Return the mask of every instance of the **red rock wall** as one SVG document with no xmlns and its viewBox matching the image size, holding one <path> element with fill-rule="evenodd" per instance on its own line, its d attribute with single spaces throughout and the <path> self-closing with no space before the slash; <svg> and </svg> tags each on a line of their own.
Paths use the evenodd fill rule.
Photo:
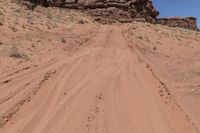
<svg viewBox="0 0 200 133">
<path fill-rule="evenodd" d="M 164 18 L 160 18 L 156 19 L 159 14 L 159 13 L 154 7 L 151 0 L 27 0 L 33 3 L 38 4 L 44 6 L 53 6 L 65 8 L 76 9 L 80 9 L 89 14 L 98 18 L 102 18 L 102 20 L 110 19 L 117 20 L 121 22 L 129 22 L 133 20 L 137 20 L 138 21 L 155 23 L 169 26 L 174 27 L 180 27 L 195 30 L 197 30 L 197 22 L 196 18 L 192 17 L 180 18 L 181 17 Z"/>
<path fill-rule="evenodd" d="M 197 19 L 194 17 L 187 17 L 185 18 L 176 17 L 172 18 L 161 18 L 157 19 L 157 23 L 159 24 L 166 25 L 172 27 L 179 27 L 188 29 L 197 30 Z"/>
<path fill-rule="evenodd" d="M 128 20 L 136 18 L 145 18 L 146 21 L 154 23 L 156 22 L 156 18 L 159 14 L 159 13 L 154 7 L 151 0 L 28 0 L 44 6 L 54 6 L 66 8 L 77 9 L 83 9 L 92 15 L 95 16 L 106 18 L 110 18 L 118 20 L 119 19 L 121 19 Z"/>
</svg>

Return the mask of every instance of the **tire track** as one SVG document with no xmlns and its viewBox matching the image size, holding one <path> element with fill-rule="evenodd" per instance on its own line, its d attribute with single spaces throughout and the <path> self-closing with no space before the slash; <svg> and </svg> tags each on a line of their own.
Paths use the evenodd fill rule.
<svg viewBox="0 0 200 133">
<path fill-rule="evenodd" d="M 165 84 L 157 78 L 150 66 L 146 64 L 144 60 L 140 56 L 139 52 L 132 40 L 127 39 L 126 27 L 111 25 L 105 25 L 100 27 L 98 33 L 86 42 L 84 46 L 69 57 L 64 56 L 57 59 L 56 61 L 37 68 L 22 75 L 14 81 L 10 81 L 5 88 L 10 88 L 17 83 L 19 88 L 26 83 L 30 83 L 26 88 L 33 87 L 31 95 L 26 95 L 24 99 L 17 104 L 11 111 L 7 111 L 8 114 L 1 118 L 3 125 L 0 131 L 7 133 L 19 132 L 22 133 L 56 133 L 54 132 L 63 133 L 67 132 L 74 133 L 120 133 L 124 132 L 129 133 L 135 132 L 140 133 L 189 133 L 198 133 L 194 126 L 184 118 L 185 115 L 181 112 L 173 102 L 173 97 Z M 36 86 L 31 84 L 31 79 L 35 79 L 41 76 L 43 75 L 39 82 Z M 14 98 L 17 95 L 11 95 L 3 100 L 8 99 L 8 101 Z M 26 78 L 31 77 L 30 80 Z M 29 102 L 29 104 L 24 103 Z"/>
</svg>

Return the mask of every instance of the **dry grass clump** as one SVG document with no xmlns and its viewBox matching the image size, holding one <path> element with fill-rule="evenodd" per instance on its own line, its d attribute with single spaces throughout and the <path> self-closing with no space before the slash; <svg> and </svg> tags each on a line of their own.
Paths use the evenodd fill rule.
<svg viewBox="0 0 200 133">
<path fill-rule="evenodd" d="M 9 27 L 13 32 L 17 32 L 17 30 L 15 26 L 13 25 L 9 25 Z"/>
<path fill-rule="evenodd" d="M 0 16 L 4 16 L 4 14 L 0 9 Z"/>
<path fill-rule="evenodd" d="M 143 37 L 141 36 L 137 36 L 138 39 L 143 40 Z"/>
<path fill-rule="evenodd" d="M 15 44 L 14 43 L 11 49 L 10 55 L 8 56 L 13 57 L 19 59 L 28 59 L 28 56 L 23 53 L 20 53 Z"/>
<path fill-rule="evenodd" d="M 78 24 L 85 24 L 89 22 L 84 20 L 80 20 L 79 19 Z"/>
<path fill-rule="evenodd" d="M 0 26 L 3 26 L 4 14 L 0 9 Z"/>
</svg>

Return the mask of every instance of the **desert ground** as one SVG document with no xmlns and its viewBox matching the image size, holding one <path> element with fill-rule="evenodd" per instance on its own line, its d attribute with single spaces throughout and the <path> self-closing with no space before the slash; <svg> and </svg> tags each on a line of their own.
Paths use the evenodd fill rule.
<svg viewBox="0 0 200 133">
<path fill-rule="evenodd" d="M 0 0 L 0 133 L 200 133 L 200 32 L 178 28 L 174 28 L 146 23 L 136 22 L 123 24 L 118 22 L 102 24 L 94 20 L 89 16 L 78 11 L 65 9 L 36 7 L 35 11 L 27 10 L 26 7 L 11 1 Z"/>
</svg>

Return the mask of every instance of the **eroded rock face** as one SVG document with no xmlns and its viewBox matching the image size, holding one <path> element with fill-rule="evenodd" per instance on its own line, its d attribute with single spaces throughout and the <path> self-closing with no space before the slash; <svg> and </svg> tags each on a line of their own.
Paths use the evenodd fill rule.
<svg viewBox="0 0 200 133">
<path fill-rule="evenodd" d="M 77 9 L 82 9 L 92 15 L 97 17 L 108 18 L 127 21 L 132 20 L 135 18 L 144 18 L 146 21 L 154 23 L 156 22 L 156 18 L 159 14 L 159 13 L 154 7 L 151 0 L 31 0 L 32 2 L 45 6 L 54 6 L 66 8 Z"/>
<path fill-rule="evenodd" d="M 151 0 L 28 0 L 29 2 L 37 4 L 35 5 L 50 6 L 59 7 L 73 9 L 79 9 L 97 18 L 95 19 L 98 20 L 105 21 L 108 19 L 121 21 L 119 22 L 129 22 L 135 20 L 145 22 L 149 22 L 151 23 L 165 25 L 173 27 L 178 27 L 190 29 L 195 30 L 197 30 L 197 19 L 194 17 L 190 17 L 182 18 L 178 17 L 166 18 L 160 18 L 156 19 L 159 14 L 159 13 L 154 7 Z"/>
<path fill-rule="evenodd" d="M 194 17 L 189 17 L 183 18 L 179 17 L 175 17 L 173 18 L 161 18 L 157 19 L 157 23 L 159 24 L 166 25 L 172 27 L 179 27 L 193 30 L 197 30 L 197 19 Z"/>
</svg>

